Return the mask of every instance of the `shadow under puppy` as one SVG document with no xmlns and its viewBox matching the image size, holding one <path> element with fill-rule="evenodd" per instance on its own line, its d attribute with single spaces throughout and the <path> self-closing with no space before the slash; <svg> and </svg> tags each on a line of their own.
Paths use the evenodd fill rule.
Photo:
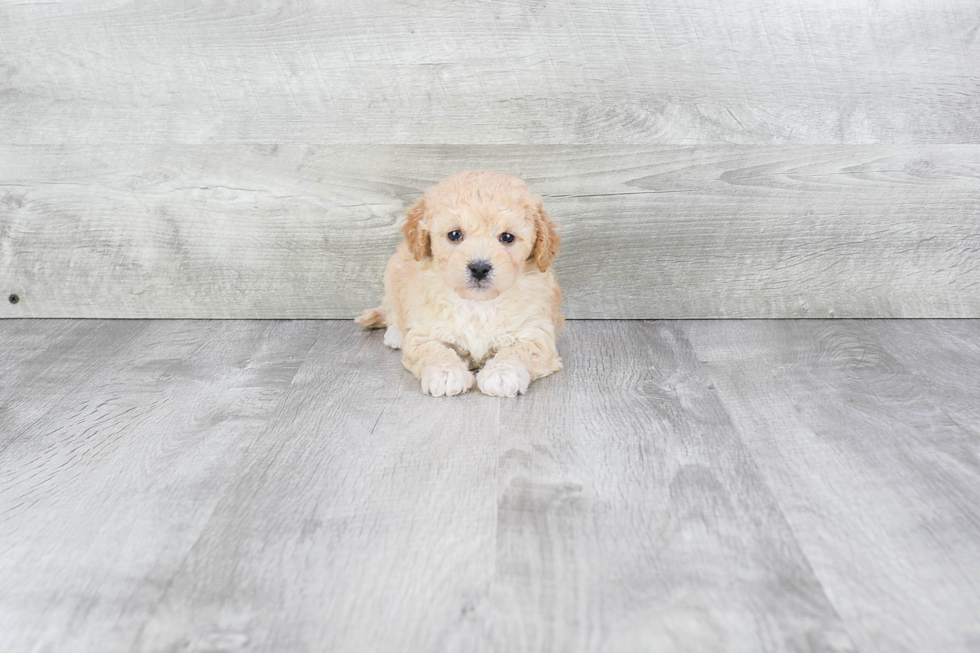
<svg viewBox="0 0 980 653">
<path fill-rule="evenodd" d="M 403 365 L 421 381 L 422 391 L 437 397 L 461 394 L 476 384 L 484 394 L 513 397 L 526 391 L 530 382 L 564 368 L 556 347 L 557 334 L 563 325 L 560 290 L 552 264 L 561 241 L 542 203 L 519 178 L 489 171 L 467 171 L 450 176 L 428 190 L 409 211 L 403 228 L 404 240 L 389 261 L 385 273 L 385 294 L 381 307 L 365 310 L 356 323 L 368 328 L 387 327 L 384 344 L 402 351 Z"/>
</svg>

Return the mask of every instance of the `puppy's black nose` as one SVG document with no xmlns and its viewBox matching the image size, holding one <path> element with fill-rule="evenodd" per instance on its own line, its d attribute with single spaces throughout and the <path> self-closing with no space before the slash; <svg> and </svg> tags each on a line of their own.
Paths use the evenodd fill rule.
<svg viewBox="0 0 980 653">
<path fill-rule="evenodd" d="M 477 281 L 481 281 L 487 277 L 492 269 L 491 263 L 487 260 L 474 260 L 469 263 L 468 268 L 473 279 Z"/>
</svg>

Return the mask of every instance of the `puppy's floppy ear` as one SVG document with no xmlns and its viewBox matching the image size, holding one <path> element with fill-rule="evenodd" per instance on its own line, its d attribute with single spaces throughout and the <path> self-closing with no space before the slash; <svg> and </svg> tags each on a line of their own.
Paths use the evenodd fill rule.
<svg viewBox="0 0 980 653">
<path fill-rule="evenodd" d="M 534 261 L 538 269 L 542 272 L 546 271 L 558 253 L 559 246 L 561 239 L 556 230 L 556 224 L 544 210 L 542 201 L 538 200 L 535 210 L 536 216 L 536 239 L 530 256 Z"/>
<path fill-rule="evenodd" d="M 431 246 L 429 233 L 425 226 L 426 208 L 424 198 L 417 201 L 407 212 L 407 220 L 403 228 L 404 237 L 414 258 L 418 260 L 431 256 Z"/>
</svg>

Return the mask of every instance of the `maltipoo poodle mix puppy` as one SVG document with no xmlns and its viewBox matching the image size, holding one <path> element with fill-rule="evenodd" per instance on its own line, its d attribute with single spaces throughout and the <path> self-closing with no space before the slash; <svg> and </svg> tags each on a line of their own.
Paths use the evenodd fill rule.
<svg viewBox="0 0 980 653">
<path fill-rule="evenodd" d="M 560 311 L 562 297 L 552 264 L 560 241 L 554 221 L 546 213 L 540 198 L 532 194 L 522 181 L 516 177 L 488 171 L 467 171 L 448 177 L 425 192 L 420 200 L 409 210 L 403 230 L 404 240 L 386 265 L 385 292 L 381 307 L 365 310 L 356 323 L 368 328 L 387 327 L 384 344 L 402 351 L 403 365 L 420 380 L 423 392 L 436 396 L 454 396 L 469 390 L 475 382 L 485 395 L 513 397 L 526 391 L 530 382 L 564 368 L 556 347 L 557 334 L 564 324 Z"/>
</svg>

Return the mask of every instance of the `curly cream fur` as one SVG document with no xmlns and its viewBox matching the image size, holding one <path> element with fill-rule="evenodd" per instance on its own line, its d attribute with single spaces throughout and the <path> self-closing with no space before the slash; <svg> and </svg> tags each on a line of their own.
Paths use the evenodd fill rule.
<svg viewBox="0 0 980 653">
<path fill-rule="evenodd" d="M 554 222 L 545 211 L 541 202 L 518 178 L 488 171 L 468 171 L 451 176 L 425 192 L 422 198 L 408 211 L 403 229 L 404 241 L 389 261 L 385 273 L 385 295 L 381 307 L 366 310 L 356 321 L 367 328 L 387 327 L 385 344 L 402 350 L 404 366 L 421 380 L 423 391 L 435 395 L 457 395 L 475 384 L 486 394 L 511 397 L 526 390 L 529 382 L 563 369 L 555 343 L 562 325 L 560 289 L 552 266 L 560 241 Z M 475 259 L 490 260 L 494 270 L 484 285 L 475 284 L 467 274 L 467 263 Z M 449 241 L 447 233 L 460 229 L 464 238 L 458 242 Z M 498 238 L 503 231 L 515 235 L 514 243 L 502 243 Z M 482 370 L 476 377 L 470 370 Z"/>
</svg>

